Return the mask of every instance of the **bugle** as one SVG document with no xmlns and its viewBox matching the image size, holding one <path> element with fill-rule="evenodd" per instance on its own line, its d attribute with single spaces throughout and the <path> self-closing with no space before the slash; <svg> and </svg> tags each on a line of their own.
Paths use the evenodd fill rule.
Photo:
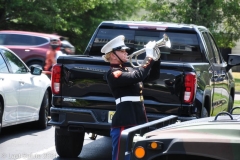
<svg viewBox="0 0 240 160">
<path fill-rule="evenodd" d="M 130 55 L 128 57 L 129 61 L 132 66 L 132 67 L 137 68 L 141 66 L 141 65 L 138 61 L 137 57 L 141 54 L 146 52 L 145 49 L 146 48 L 144 48 L 139 50 L 135 52 L 134 52 Z M 168 36 L 165 34 L 164 33 L 163 38 L 156 42 L 156 46 L 154 46 L 159 48 L 162 47 L 166 47 L 171 48 L 171 43 Z M 158 52 L 156 51 L 155 50 L 155 54 L 157 54 L 157 59 L 160 58 L 161 54 L 159 50 Z M 133 64 L 132 59 L 134 58 L 134 56 L 137 64 L 137 66 Z"/>
</svg>

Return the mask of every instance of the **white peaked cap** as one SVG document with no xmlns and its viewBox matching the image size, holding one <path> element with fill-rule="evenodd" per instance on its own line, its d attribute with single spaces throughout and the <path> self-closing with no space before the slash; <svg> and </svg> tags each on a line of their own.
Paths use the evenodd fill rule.
<svg viewBox="0 0 240 160">
<path fill-rule="evenodd" d="M 130 48 L 126 46 L 124 42 L 125 37 L 122 35 L 120 35 L 116 37 L 103 46 L 101 50 L 102 53 L 106 54 L 112 51 L 114 51 L 114 49 L 119 50 L 125 49 L 129 49 Z"/>
</svg>

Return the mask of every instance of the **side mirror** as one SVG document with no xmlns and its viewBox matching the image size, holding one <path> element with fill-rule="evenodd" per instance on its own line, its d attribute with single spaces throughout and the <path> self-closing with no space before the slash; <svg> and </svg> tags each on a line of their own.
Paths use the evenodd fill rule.
<svg viewBox="0 0 240 160">
<path fill-rule="evenodd" d="M 240 65 L 240 54 L 228 54 L 227 68 L 227 72 L 228 71 L 234 66 Z"/>
<path fill-rule="evenodd" d="M 37 67 L 32 66 L 30 67 L 31 73 L 31 74 L 36 75 L 41 75 L 42 71 L 43 70 Z"/>
</svg>

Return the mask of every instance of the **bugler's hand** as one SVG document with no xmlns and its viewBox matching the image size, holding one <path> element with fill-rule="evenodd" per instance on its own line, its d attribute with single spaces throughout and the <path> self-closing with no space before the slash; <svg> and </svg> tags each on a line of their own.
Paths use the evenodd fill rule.
<svg viewBox="0 0 240 160">
<path fill-rule="evenodd" d="M 146 49 L 153 49 L 156 45 L 156 41 L 149 41 L 146 45 Z"/>
<path fill-rule="evenodd" d="M 155 41 L 150 41 L 146 44 L 145 48 L 146 46 L 145 51 L 146 49 L 146 57 L 150 57 L 151 58 L 155 61 L 156 61 L 160 58 L 161 54 L 159 49 L 158 46 L 157 46 Z"/>
</svg>

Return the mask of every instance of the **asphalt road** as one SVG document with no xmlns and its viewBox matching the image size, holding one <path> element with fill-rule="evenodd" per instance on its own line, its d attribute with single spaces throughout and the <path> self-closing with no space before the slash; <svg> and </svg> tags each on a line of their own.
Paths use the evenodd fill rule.
<svg viewBox="0 0 240 160">
<path fill-rule="evenodd" d="M 55 148 L 54 135 L 54 127 L 49 126 L 44 130 L 38 130 L 33 128 L 35 127 L 27 124 L 22 124 L 24 125 L 20 125 L 3 128 L 0 137 L 0 160 L 69 160 L 69 158 L 60 158 L 56 152 Z M 96 140 L 91 140 L 88 134 L 85 134 L 84 146 L 80 155 L 76 158 L 72 158 L 71 160 L 111 160 L 111 150 L 112 152 L 111 143 L 111 138 L 109 137 L 98 136 Z"/>
<path fill-rule="evenodd" d="M 2 133 L 0 135 L 0 160 L 69 160 L 66 158 L 60 158 L 55 150 L 54 133 L 54 127 L 49 126 L 44 130 L 40 130 L 34 129 L 34 126 L 28 124 L 19 125 L 8 127 L 2 129 Z M 88 134 L 85 134 L 84 146 L 81 153 L 78 157 L 73 159 L 74 160 L 111 160 L 111 137 L 106 137 L 98 136 L 95 141 L 90 139 Z M 235 94 L 235 100 L 240 100 L 240 94 Z"/>
</svg>

